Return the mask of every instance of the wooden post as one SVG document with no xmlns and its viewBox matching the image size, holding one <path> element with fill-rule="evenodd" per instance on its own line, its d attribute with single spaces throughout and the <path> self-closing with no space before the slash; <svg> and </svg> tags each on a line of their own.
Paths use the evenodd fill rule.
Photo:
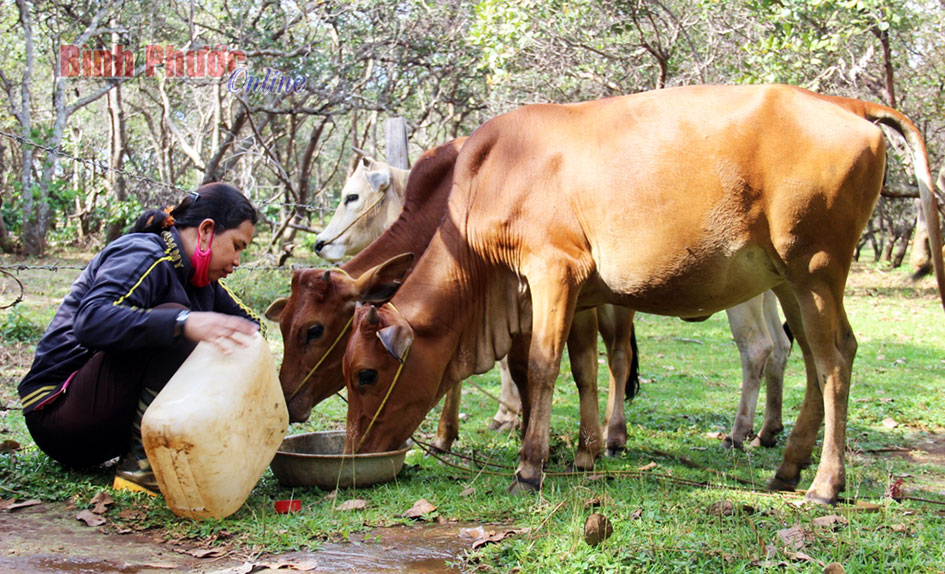
<svg viewBox="0 0 945 574">
<path fill-rule="evenodd" d="M 407 128 L 405 119 L 401 117 L 387 119 L 385 123 L 386 139 L 386 155 L 387 163 L 393 167 L 404 169 L 409 169 L 409 162 L 407 148 Z"/>
</svg>

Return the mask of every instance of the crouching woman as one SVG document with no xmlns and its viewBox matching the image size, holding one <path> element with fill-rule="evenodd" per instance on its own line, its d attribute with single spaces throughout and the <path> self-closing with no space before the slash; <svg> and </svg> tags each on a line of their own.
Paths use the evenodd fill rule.
<svg viewBox="0 0 945 574">
<path fill-rule="evenodd" d="M 239 265 L 241 253 L 253 238 L 258 214 L 250 201 L 235 188 L 223 183 L 210 183 L 189 194 L 168 213 L 153 209 L 140 216 L 132 232 L 112 242 L 93 258 L 74 283 L 38 345 L 32 367 L 18 387 L 26 424 L 37 446 L 50 457 L 69 467 L 88 467 L 121 456 L 115 476 L 152 490 L 157 487 L 141 443 L 140 420 L 146 408 L 200 341 L 209 341 L 227 351 L 236 333 L 252 334 L 259 329 L 259 319 L 219 282 Z"/>
</svg>

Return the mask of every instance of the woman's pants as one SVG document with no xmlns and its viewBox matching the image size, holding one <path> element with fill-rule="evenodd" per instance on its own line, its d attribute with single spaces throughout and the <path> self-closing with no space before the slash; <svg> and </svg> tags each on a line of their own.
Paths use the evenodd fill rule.
<svg viewBox="0 0 945 574">
<path fill-rule="evenodd" d="M 133 433 L 141 431 L 134 428 L 139 401 L 146 397 L 141 412 L 170 379 L 194 348 L 195 344 L 188 340 L 183 340 L 171 346 L 130 351 L 99 351 L 74 376 L 66 392 L 49 405 L 25 415 L 27 426 L 37 446 L 50 457 L 70 467 L 84 467 L 102 463 L 127 453 L 132 443 Z M 176 304 L 165 304 L 162 308 L 184 307 Z"/>
</svg>

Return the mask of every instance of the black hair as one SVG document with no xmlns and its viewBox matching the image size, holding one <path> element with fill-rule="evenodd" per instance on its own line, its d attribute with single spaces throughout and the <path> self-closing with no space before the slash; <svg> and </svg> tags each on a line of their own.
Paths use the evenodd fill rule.
<svg viewBox="0 0 945 574">
<path fill-rule="evenodd" d="M 172 226 L 180 228 L 197 227 L 205 219 L 213 219 L 215 226 L 215 233 L 219 234 L 238 227 L 245 221 L 256 224 L 258 220 L 258 212 L 249 200 L 235 187 L 225 183 L 216 182 L 203 185 L 194 192 L 188 193 L 178 205 L 169 211 L 150 209 L 140 215 L 131 232 L 145 232 L 158 233 Z"/>
</svg>

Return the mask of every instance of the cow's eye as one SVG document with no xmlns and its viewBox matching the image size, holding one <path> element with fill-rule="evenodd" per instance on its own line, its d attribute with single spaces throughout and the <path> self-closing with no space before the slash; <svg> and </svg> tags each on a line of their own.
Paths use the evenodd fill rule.
<svg viewBox="0 0 945 574">
<path fill-rule="evenodd" d="M 350 194 L 346 196 L 344 203 L 346 204 L 357 201 L 359 199 L 359 195 L 357 194 Z"/>
<path fill-rule="evenodd" d="M 319 324 L 313 324 L 308 330 L 306 336 L 306 342 L 310 342 L 318 339 L 322 337 L 324 329 L 323 325 Z"/>
<path fill-rule="evenodd" d="M 361 386 L 366 386 L 375 384 L 377 381 L 377 371 L 372 369 L 361 370 L 358 374 L 358 384 Z"/>
</svg>

